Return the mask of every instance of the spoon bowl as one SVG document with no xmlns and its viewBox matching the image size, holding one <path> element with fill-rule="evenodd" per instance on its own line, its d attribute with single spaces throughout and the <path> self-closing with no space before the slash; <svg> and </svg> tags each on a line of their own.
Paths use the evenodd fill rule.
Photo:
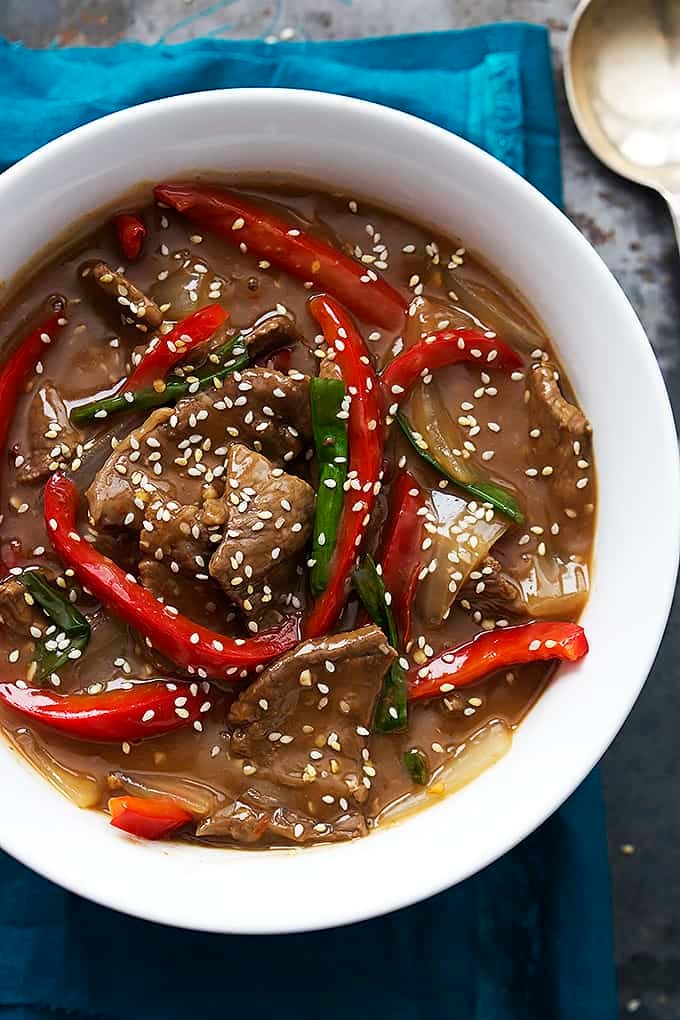
<svg viewBox="0 0 680 1020">
<path fill-rule="evenodd" d="M 680 0 L 582 0 L 574 16 L 568 38 L 565 62 L 565 83 L 570 108 L 578 129 L 594 155 L 617 173 L 632 181 L 657 190 L 668 202 L 680 247 Z"/>
</svg>

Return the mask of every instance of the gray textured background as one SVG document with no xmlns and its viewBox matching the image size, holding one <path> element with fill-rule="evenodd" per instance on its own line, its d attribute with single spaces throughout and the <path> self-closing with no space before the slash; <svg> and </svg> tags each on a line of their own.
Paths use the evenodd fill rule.
<svg viewBox="0 0 680 1020">
<path fill-rule="evenodd" d="M 201 35 L 229 38 L 267 37 L 281 46 L 288 39 L 324 39 L 466 27 L 494 20 L 527 20 L 550 28 L 560 109 L 567 212 L 609 265 L 634 305 L 648 333 L 664 373 L 678 419 L 680 404 L 680 359 L 678 355 L 680 308 L 680 268 L 669 217 L 660 199 L 615 177 L 594 160 L 578 137 L 568 112 L 561 79 L 562 50 L 574 0 L 317 0 L 102 0 L 0 0 L 0 34 L 32 46 L 105 45 L 124 39 L 179 42 Z M 635 710 L 602 763 L 607 804 L 622 1017 L 634 1014 L 641 1019 L 680 1018 L 680 804 L 678 793 L 677 719 L 680 703 L 678 654 L 680 650 L 680 607 L 678 599 L 654 670 Z"/>
</svg>

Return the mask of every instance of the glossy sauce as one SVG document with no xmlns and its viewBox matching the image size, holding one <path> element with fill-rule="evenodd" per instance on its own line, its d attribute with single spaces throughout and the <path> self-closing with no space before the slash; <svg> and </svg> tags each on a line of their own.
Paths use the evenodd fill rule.
<svg viewBox="0 0 680 1020">
<path fill-rule="evenodd" d="M 518 351 L 528 367 L 537 348 L 557 357 L 543 329 L 507 282 L 456 239 L 447 239 L 360 200 L 357 211 L 347 197 L 283 187 L 247 189 L 263 206 L 274 202 L 294 224 L 361 258 L 415 303 L 405 331 L 398 334 L 359 324 L 378 366 L 384 366 L 395 352 L 446 323 L 449 328 L 475 326 L 495 331 Z M 68 324 L 46 355 L 44 371 L 17 407 L 0 481 L 3 522 L 0 530 L 2 554 L 9 566 L 37 565 L 61 575 L 64 570 L 51 551 L 43 520 L 41 495 L 43 484 L 18 484 L 13 460 L 28 448 L 28 408 L 36 386 L 51 380 L 70 408 L 97 394 L 109 394 L 129 371 L 131 352 L 145 339 L 117 325 L 106 305 L 80 277 L 79 268 L 86 259 L 104 259 L 116 268 L 123 263 L 108 216 L 92 217 L 34 268 L 2 310 L 2 335 L 13 345 L 35 319 L 49 294 L 62 294 L 68 301 Z M 487 366 L 460 365 L 438 372 L 435 392 L 454 419 L 473 414 L 471 462 L 486 477 L 516 494 L 525 512 L 526 523 L 510 527 L 491 552 L 519 577 L 537 560 L 553 556 L 574 562 L 587 577 L 595 515 L 595 477 L 591 464 L 588 487 L 574 496 L 574 517 L 567 517 L 550 477 L 528 477 L 533 461 L 528 435 L 531 424 L 524 398 L 525 383 Z M 178 281 L 158 279 L 159 274 L 185 273 L 180 287 L 198 278 L 199 301 L 187 298 L 185 314 L 215 299 L 229 310 L 231 327 L 246 328 L 281 304 L 292 314 L 307 344 L 292 351 L 291 366 L 311 375 L 318 371 L 317 326 L 305 307 L 311 291 L 274 268 L 260 269 L 256 259 L 224 244 L 218 237 L 202 236 L 172 211 L 148 205 L 143 212 L 149 233 L 143 258 L 128 269 L 133 282 L 160 303 Z M 439 776 L 475 735 L 498 723 L 510 733 L 547 685 L 555 667 L 550 663 L 520 666 L 441 699 L 412 705 L 406 734 L 370 736 L 370 749 L 375 771 L 366 818 L 375 824 L 416 791 L 402 763 L 402 752 L 416 746 L 426 753 L 435 795 L 446 790 Z M 222 709 L 206 717 L 202 732 L 187 730 L 124 748 L 74 742 L 32 725 L 33 740 L 66 768 L 93 777 L 97 803 L 105 808 L 108 792 L 106 778 L 111 770 L 150 771 L 199 780 L 228 800 L 243 790 L 245 779 L 222 747 L 228 697 Z M 77 591 L 78 605 L 89 615 L 93 637 L 83 657 L 62 671 L 60 690 L 67 692 L 98 682 L 159 675 L 159 667 L 136 634 Z M 386 448 L 387 473 L 367 545 L 375 549 L 389 501 L 390 484 L 404 456 L 409 470 L 454 511 L 460 499 L 450 485 L 442 491 L 438 473 L 420 460 L 395 425 Z M 410 653 L 415 663 L 496 623 L 457 602 L 443 626 L 428 626 L 417 604 Z M 0 636 L 1 671 L 6 678 L 22 676 L 31 653 L 23 648 L 16 666 L 7 661 L 18 642 L 4 631 Z M 132 550 L 124 535 L 104 537 L 101 548 L 124 564 Z M 26 728 L 14 712 L 1 708 L 0 721 L 9 738 Z M 121 426 L 124 416 L 84 429 L 88 440 Z M 86 457 L 73 479 L 83 491 L 89 481 Z M 203 612 L 195 617 L 217 629 L 230 627 Z M 219 280 L 219 298 L 208 298 L 209 281 Z M 351 601 L 344 622 L 351 626 L 357 610 Z M 574 398 L 562 373 L 564 395 Z M 195 265 L 208 266 L 208 273 L 196 273 Z M 20 734 L 18 747 L 32 738 Z"/>
</svg>

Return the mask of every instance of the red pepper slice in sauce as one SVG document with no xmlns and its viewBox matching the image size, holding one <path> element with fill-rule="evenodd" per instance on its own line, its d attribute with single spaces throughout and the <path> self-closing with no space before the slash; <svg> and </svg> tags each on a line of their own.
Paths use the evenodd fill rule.
<svg viewBox="0 0 680 1020">
<path fill-rule="evenodd" d="M 421 667 L 414 667 L 409 674 L 409 700 L 443 696 L 461 687 L 476 683 L 495 671 L 530 662 L 551 660 L 576 661 L 588 654 L 588 643 L 583 628 L 577 624 L 568 622 L 535 622 L 478 634 L 469 641 L 438 654 Z"/>
<path fill-rule="evenodd" d="M 310 299 L 309 309 L 321 326 L 329 349 L 334 355 L 351 401 L 348 423 L 350 487 L 346 493 L 329 579 L 325 590 L 317 599 L 305 625 L 305 636 L 314 637 L 328 633 L 341 614 L 347 596 L 347 583 L 355 563 L 367 524 L 374 506 L 381 480 L 384 437 L 380 388 L 366 345 L 351 319 L 340 304 L 327 294 Z"/>
<path fill-rule="evenodd" d="M 127 260 L 134 260 L 139 256 L 143 242 L 147 234 L 146 228 L 141 218 L 137 214 L 121 213 L 115 217 L 114 222 L 119 242 L 124 255 Z"/>
<path fill-rule="evenodd" d="M 425 513 L 425 501 L 421 488 L 416 480 L 409 472 L 404 470 L 398 475 L 391 488 L 389 514 L 383 533 L 380 552 L 377 558 L 382 567 L 382 576 L 385 587 L 391 596 L 391 607 L 398 633 L 404 646 L 408 643 L 411 626 L 411 614 L 423 558 L 422 544 L 424 537 Z"/>
<path fill-rule="evenodd" d="M 173 208 L 204 230 L 214 232 L 235 246 L 246 245 L 251 254 L 268 261 L 304 282 L 311 282 L 331 294 L 364 321 L 374 323 L 386 329 L 398 329 L 404 321 L 408 308 L 406 299 L 374 271 L 368 269 L 329 244 L 313 237 L 251 201 L 227 190 L 191 183 L 160 184 L 154 189 L 157 200 Z"/>
<path fill-rule="evenodd" d="M 130 688 L 116 688 L 96 694 L 81 692 L 62 694 L 49 689 L 29 687 L 22 681 L 0 682 L 0 700 L 33 721 L 60 732 L 71 738 L 95 742 L 112 742 L 135 741 L 162 735 L 193 724 L 212 708 L 214 697 L 207 693 L 208 684 L 183 682 L 173 679 L 134 683 Z"/>
<path fill-rule="evenodd" d="M 141 360 L 125 383 L 120 392 L 131 391 L 143 388 L 165 378 L 171 367 L 183 358 L 198 345 L 209 339 L 228 317 L 228 313 L 220 306 L 215 304 L 207 306 L 191 314 L 176 325 L 169 333 L 155 336 L 151 341 Z"/>
<path fill-rule="evenodd" d="M 487 337 L 480 330 L 459 329 L 440 331 L 424 338 L 394 358 L 381 373 L 380 380 L 385 396 L 386 403 L 390 406 L 400 404 L 407 396 L 412 385 L 431 371 L 461 362 L 476 363 L 487 369 L 496 367 L 511 370 L 521 368 L 522 362 L 518 354 L 510 347 L 498 338 Z"/>
<path fill-rule="evenodd" d="M 73 483 L 63 475 L 53 474 L 45 485 L 44 508 L 47 534 L 55 551 L 64 563 L 73 569 L 80 582 L 106 607 L 143 635 L 160 653 L 179 666 L 197 671 L 202 670 L 206 676 L 223 679 L 242 674 L 270 661 L 292 648 L 299 641 L 299 622 L 296 616 L 288 616 L 279 627 L 246 639 L 229 637 L 199 625 L 160 602 L 123 570 L 82 538 L 75 529 L 79 493 Z"/>
<path fill-rule="evenodd" d="M 108 806 L 111 817 L 111 825 L 132 835 L 148 839 L 160 839 L 170 834 L 193 820 L 192 814 L 168 797 L 159 797 L 147 798 L 131 796 L 120 796 L 109 799 Z"/>
<path fill-rule="evenodd" d="M 0 369 L 0 448 L 4 447 L 19 397 L 23 394 L 30 375 L 41 360 L 49 344 L 53 342 L 59 328 L 66 323 L 62 312 L 54 312 L 24 338 Z"/>
</svg>

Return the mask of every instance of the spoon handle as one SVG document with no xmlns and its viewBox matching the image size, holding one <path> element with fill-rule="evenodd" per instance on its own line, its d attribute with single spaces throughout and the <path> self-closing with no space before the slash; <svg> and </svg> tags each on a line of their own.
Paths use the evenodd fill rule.
<svg viewBox="0 0 680 1020">
<path fill-rule="evenodd" d="M 680 252 L 680 191 L 672 191 L 664 190 L 663 195 L 669 207 L 675 230 L 677 244 Z"/>
</svg>

